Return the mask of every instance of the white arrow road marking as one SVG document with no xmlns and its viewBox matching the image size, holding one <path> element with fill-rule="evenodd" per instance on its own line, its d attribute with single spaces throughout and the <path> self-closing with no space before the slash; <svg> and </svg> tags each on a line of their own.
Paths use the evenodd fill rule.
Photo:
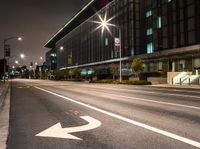
<svg viewBox="0 0 200 149">
<path fill-rule="evenodd" d="M 89 130 L 94 129 L 101 126 L 102 123 L 99 121 L 89 116 L 82 116 L 80 117 L 89 123 L 86 125 L 74 127 L 64 128 L 63 129 L 60 123 L 58 123 L 51 127 L 47 129 L 36 135 L 36 136 L 43 137 L 49 137 L 58 138 L 71 139 L 82 140 L 82 139 L 77 137 L 70 134 L 68 133 L 80 132 Z"/>
<path fill-rule="evenodd" d="M 187 144 L 194 146 L 198 148 L 200 148 L 200 142 L 195 141 L 181 136 L 175 134 L 170 132 L 165 131 L 155 127 L 139 122 L 122 116 L 114 113 L 109 112 L 99 108 L 87 104 L 73 99 L 53 92 L 39 87 L 34 87 L 40 90 L 56 96 L 71 102 L 81 105 L 90 109 L 92 109 L 99 112 L 110 116 L 115 118 L 126 122 L 134 125 L 157 133 L 168 137 L 173 139 L 178 140 Z"/>
</svg>

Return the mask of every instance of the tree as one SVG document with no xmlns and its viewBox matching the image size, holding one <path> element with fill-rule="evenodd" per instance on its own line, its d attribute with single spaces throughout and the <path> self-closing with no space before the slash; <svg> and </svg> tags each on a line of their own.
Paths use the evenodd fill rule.
<svg viewBox="0 0 200 149">
<path fill-rule="evenodd" d="M 76 68 L 69 70 L 69 74 L 72 76 L 76 76 L 74 77 L 76 78 L 80 77 L 81 70 L 79 68 Z"/>
<path fill-rule="evenodd" d="M 133 72 L 134 72 L 137 77 L 138 77 L 138 75 L 144 70 L 143 63 L 144 65 L 144 61 L 142 59 L 138 58 L 137 58 L 135 59 L 134 59 L 131 65 L 131 68 Z"/>
<path fill-rule="evenodd" d="M 109 68 L 111 71 L 113 75 L 113 80 L 115 80 L 115 77 L 118 75 L 119 71 L 119 67 L 115 64 L 111 64 L 110 63 Z"/>
<path fill-rule="evenodd" d="M 93 73 L 95 77 L 96 77 L 100 74 L 101 70 L 98 66 L 94 66 L 93 65 L 92 70 L 95 72 Z"/>
<path fill-rule="evenodd" d="M 69 69 L 65 69 L 64 72 L 64 78 L 66 78 L 64 79 L 69 78 L 69 74 L 70 70 Z"/>
</svg>

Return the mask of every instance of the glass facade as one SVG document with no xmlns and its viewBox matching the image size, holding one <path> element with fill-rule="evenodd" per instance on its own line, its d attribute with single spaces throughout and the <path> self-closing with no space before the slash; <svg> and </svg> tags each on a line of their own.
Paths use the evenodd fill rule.
<svg viewBox="0 0 200 149">
<path fill-rule="evenodd" d="M 152 35 L 153 32 L 152 28 L 148 28 L 147 31 L 147 36 Z"/>
<path fill-rule="evenodd" d="M 55 50 L 51 50 L 47 52 L 46 55 L 46 60 L 47 68 L 50 70 L 55 70 L 57 65 L 57 58 L 56 51 Z"/>
<path fill-rule="evenodd" d="M 147 52 L 148 54 L 153 53 L 154 49 L 152 41 L 151 43 L 148 43 L 147 46 Z"/>
<path fill-rule="evenodd" d="M 148 10 L 146 13 L 146 17 L 148 18 L 148 17 L 152 16 L 152 10 Z"/>
<path fill-rule="evenodd" d="M 140 5 L 141 11 L 141 22 L 141 27 L 146 29 L 145 31 L 141 30 L 142 39 L 141 42 L 146 41 L 146 45 L 145 43 L 141 48 L 141 49 L 145 49 L 145 44 L 146 46 L 149 42 L 153 42 L 154 44 L 155 51 L 165 50 L 166 49 L 170 49 L 187 46 L 200 43 L 199 42 L 199 17 L 199 8 L 200 10 L 199 0 L 146 0 L 140 3 L 143 3 Z M 149 28 L 153 28 L 153 36 L 149 37 L 146 36 L 146 30 Z M 152 16 L 147 18 L 147 14 L 149 14 L 149 11 L 152 11 Z"/>
<path fill-rule="evenodd" d="M 119 51 L 115 50 L 114 43 L 114 38 L 119 36 L 119 31 L 114 27 L 110 26 L 111 35 L 106 29 L 102 35 L 101 29 L 97 30 L 98 24 L 92 22 L 100 20 L 97 14 L 101 15 L 103 18 L 107 12 L 107 18 L 113 18 L 110 23 L 114 24 L 120 27 L 122 32 L 122 57 L 130 56 L 137 52 L 134 51 L 139 51 L 139 40 L 140 36 L 139 29 L 140 31 L 139 22 L 139 0 L 115 0 L 105 7 L 98 12 L 68 34 L 56 44 L 57 54 L 59 58 L 57 62 L 58 64 L 58 68 L 73 66 L 102 61 L 119 58 Z M 70 55 L 71 57 L 71 61 L 70 64 L 67 60 Z M 64 50 L 59 50 L 60 45 L 64 47 Z"/>
<path fill-rule="evenodd" d="M 119 31 L 116 27 L 110 26 L 110 33 L 105 30 L 103 34 L 101 29 L 95 30 L 99 26 L 93 21 L 100 21 L 98 15 L 104 17 L 106 13 L 108 19 L 112 17 L 112 21 L 108 22 L 120 27 L 122 34 L 121 38 L 122 52 L 122 58 L 134 58 L 134 56 L 143 55 L 148 55 L 156 54 L 158 57 L 160 53 L 166 50 L 171 50 L 200 44 L 200 0 L 123 0 L 106 0 L 102 5 L 101 0 L 96 0 L 98 5 L 94 5 L 97 9 L 100 4 L 101 8 L 96 13 L 93 8 L 89 11 L 83 13 L 84 15 L 91 14 L 87 19 L 81 21 L 73 27 L 73 23 L 69 23 L 66 27 L 71 29 L 65 33 L 63 32 L 64 36 L 60 37 L 60 34 L 56 35 L 51 41 L 52 43 L 55 38 L 60 39 L 53 42 L 56 44 L 50 48 L 56 49 L 57 57 L 57 68 L 68 68 L 72 66 L 81 66 L 85 64 L 92 64 L 94 63 L 117 59 L 119 58 L 119 51 L 116 50 L 114 46 L 114 38 L 119 36 Z M 152 60 L 151 66 L 147 66 L 152 69 L 157 68 L 160 70 L 170 70 L 170 66 L 173 61 L 171 57 L 163 57 L 162 60 L 154 58 Z M 184 65 L 184 69 L 186 69 L 188 65 Z M 63 50 L 59 50 L 62 45 Z M 177 67 L 180 66 L 177 61 Z M 151 61 L 150 57 L 147 61 Z"/>
</svg>

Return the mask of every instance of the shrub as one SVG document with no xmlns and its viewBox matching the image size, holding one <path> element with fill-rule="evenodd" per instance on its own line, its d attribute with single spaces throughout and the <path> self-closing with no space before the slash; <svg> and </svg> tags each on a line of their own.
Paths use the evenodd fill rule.
<svg viewBox="0 0 200 149">
<path fill-rule="evenodd" d="M 144 70 L 143 63 L 144 65 L 144 61 L 142 59 L 138 58 L 137 58 L 133 60 L 131 66 L 131 68 L 134 74 L 137 76 Z"/>
<path fill-rule="evenodd" d="M 70 79 L 66 79 L 63 81 L 67 81 L 80 82 L 84 80 L 76 78 L 72 78 Z"/>
<path fill-rule="evenodd" d="M 159 72 L 142 72 L 142 74 L 141 72 L 139 76 L 140 80 L 147 80 L 148 77 L 162 77 L 165 75 Z"/>
<path fill-rule="evenodd" d="M 116 77 L 119 73 L 119 67 L 115 64 L 111 64 L 110 63 L 109 68 L 111 71 L 113 76 L 113 80 L 115 80 Z"/>
<path fill-rule="evenodd" d="M 145 80 L 138 80 L 132 81 L 128 80 L 126 81 L 122 81 L 121 85 L 122 84 L 135 85 L 151 85 L 151 82 L 149 82 Z"/>
<path fill-rule="evenodd" d="M 93 80 L 89 82 L 92 83 L 109 83 L 109 84 L 113 83 L 114 80 L 109 80 L 111 79 L 107 80 Z"/>
<path fill-rule="evenodd" d="M 128 80 L 120 82 L 119 80 L 98 80 L 94 81 L 90 81 L 90 83 L 101 83 L 116 84 L 120 84 L 135 85 L 151 85 L 151 82 L 149 82 L 145 80 L 138 80 L 132 81 Z"/>
</svg>

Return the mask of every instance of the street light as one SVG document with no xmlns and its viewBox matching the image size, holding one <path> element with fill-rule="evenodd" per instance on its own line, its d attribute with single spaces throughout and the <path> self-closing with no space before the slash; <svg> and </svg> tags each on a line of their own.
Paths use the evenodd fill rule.
<svg viewBox="0 0 200 149">
<path fill-rule="evenodd" d="M 13 39 L 17 39 L 19 41 L 23 40 L 21 39 L 23 38 L 16 36 L 12 36 L 14 37 L 11 37 L 4 39 L 3 45 L 4 49 L 4 60 L 6 60 L 6 42 Z M 4 61 L 4 82 L 5 84 L 5 80 L 6 68 L 6 61 Z"/>
<path fill-rule="evenodd" d="M 93 23 L 96 23 L 100 25 L 96 28 L 96 30 L 100 28 L 102 28 L 102 35 L 105 29 L 111 34 L 111 32 L 109 28 L 109 26 L 115 27 L 118 31 L 119 35 L 119 42 L 120 40 L 119 46 L 120 50 L 119 48 L 120 56 L 120 69 L 119 67 L 120 71 L 120 83 L 122 80 L 122 63 L 121 59 L 122 55 L 121 40 L 121 30 L 120 26 L 117 26 L 113 24 L 109 23 L 114 17 L 113 17 L 109 19 L 107 19 L 107 14 L 106 12 L 104 18 L 102 18 L 99 14 L 98 16 L 100 20 L 101 21 L 93 21 Z"/>
<path fill-rule="evenodd" d="M 62 46 L 60 46 L 60 50 L 63 51 L 64 49 L 64 47 Z"/>
<path fill-rule="evenodd" d="M 19 61 L 17 60 L 14 62 L 17 64 L 19 64 Z"/>
<path fill-rule="evenodd" d="M 25 55 L 24 54 L 20 54 L 20 58 L 23 59 L 25 58 Z"/>
<path fill-rule="evenodd" d="M 17 40 L 22 41 L 22 38 L 20 37 L 17 38 L 19 39 Z"/>
</svg>

